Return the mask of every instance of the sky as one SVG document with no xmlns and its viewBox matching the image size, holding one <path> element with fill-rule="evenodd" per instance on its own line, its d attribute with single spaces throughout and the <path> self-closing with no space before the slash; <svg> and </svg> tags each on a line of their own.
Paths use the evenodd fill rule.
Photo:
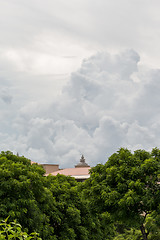
<svg viewBox="0 0 160 240">
<path fill-rule="evenodd" d="M 48 0 L 44 1 L 32 0 L 0 0 L 0 136 L 1 151 L 10 151 L 26 157 L 36 162 L 59 164 L 61 168 L 72 167 L 79 162 L 80 157 L 83 153 L 87 163 L 93 166 L 99 163 L 105 163 L 110 155 L 122 147 L 127 148 L 132 151 L 139 149 L 144 149 L 148 151 L 155 147 L 160 147 L 160 34 L 160 0 L 93 0 Z"/>
</svg>

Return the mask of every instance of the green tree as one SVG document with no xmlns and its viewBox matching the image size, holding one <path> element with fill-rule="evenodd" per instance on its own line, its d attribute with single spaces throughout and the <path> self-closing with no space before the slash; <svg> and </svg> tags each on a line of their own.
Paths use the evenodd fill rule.
<svg viewBox="0 0 160 240">
<path fill-rule="evenodd" d="M 123 232 L 122 230 L 131 228 L 140 229 L 143 240 L 152 239 L 155 228 L 158 236 L 160 221 L 160 186 L 159 182 L 160 166 L 160 152 L 157 148 L 153 149 L 151 153 L 143 150 L 137 150 L 132 154 L 129 150 L 121 148 L 118 152 L 112 155 L 104 165 L 99 164 L 91 170 L 91 176 L 85 183 L 84 195 L 88 197 L 92 208 L 95 213 L 109 213 L 112 219 L 117 225 L 117 230 L 119 225 L 124 227 L 118 228 Z M 154 224 L 149 224 L 149 219 L 154 219 Z"/>
<path fill-rule="evenodd" d="M 5 220 L 9 215 L 12 222 L 15 218 L 20 223 L 25 231 L 32 232 L 39 232 L 41 236 L 45 239 L 49 239 L 49 235 L 54 234 L 54 228 L 49 224 L 49 220 L 47 216 L 43 211 L 42 205 L 49 204 L 52 199 L 50 199 L 51 197 L 44 185 L 44 174 L 45 172 L 42 166 L 35 164 L 31 165 L 31 161 L 22 156 L 22 157 L 14 155 L 14 154 L 8 151 L 6 152 L 1 152 L 0 157 L 0 218 Z"/>
<path fill-rule="evenodd" d="M 34 232 L 39 233 L 41 238 L 47 240 L 104 240 L 104 233 L 106 230 L 105 225 L 108 221 L 109 217 L 105 214 L 99 215 L 92 215 L 89 206 L 89 201 L 82 197 L 81 183 L 77 183 L 74 178 L 61 175 L 55 176 L 50 175 L 46 177 L 44 175 L 44 169 L 39 165 L 35 164 L 31 165 L 31 161 L 21 156 L 17 156 L 8 151 L 6 152 L 1 152 L 0 157 L 0 218 L 5 219 L 9 215 L 12 222 L 15 219 L 21 224 L 24 230 L 29 233 Z M 102 228 L 101 222 L 104 223 Z"/>
<path fill-rule="evenodd" d="M 43 239 L 39 238 L 38 234 L 34 232 L 35 233 L 27 234 L 27 233 L 22 231 L 22 229 L 21 225 L 16 222 L 16 221 L 8 223 L 8 218 L 6 219 L 1 221 L 0 224 L 0 239 L 3 240 L 11 240 L 9 239 L 18 240 L 41 240 Z"/>
<path fill-rule="evenodd" d="M 124 233 L 120 234 L 118 233 L 113 240 L 141 240 L 142 238 L 141 231 L 136 229 L 128 229 L 130 230 L 125 229 Z"/>
<path fill-rule="evenodd" d="M 109 217 L 102 213 L 101 220 L 99 215 L 92 215 L 91 210 L 90 212 L 89 204 L 88 200 L 84 199 L 82 196 L 82 192 L 83 184 L 76 182 L 74 178 L 61 175 L 53 176 L 49 175 L 49 176 L 45 178 L 46 184 L 48 188 L 52 193 L 57 204 L 58 213 L 56 215 L 56 222 L 55 217 L 50 223 L 54 225 L 54 229 L 57 239 L 62 240 L 69 240 L 73 239 L 78 240 L 101 240 L 105 239 L 104 237 L 105 233 L 106 225 L 109 223 L 108 218 Z M 101 224 L 103 220 L 103 228 Z M 51 210 L 50 212 L 51 216 L 52 214 Z"/>
</svg>

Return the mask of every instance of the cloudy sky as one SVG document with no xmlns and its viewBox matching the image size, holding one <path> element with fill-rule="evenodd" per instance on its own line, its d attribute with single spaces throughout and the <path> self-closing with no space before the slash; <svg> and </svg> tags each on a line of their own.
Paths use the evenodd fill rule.
<svg viewBox="0 0 160 240">
<path fill-rule="evenodd" d="M 0 124 L 0 141 L 1 151 L 9 150 L 41 163 L 59 163 L 61 167 L 73 167 L 79 160 L 83 153 L 87 162 L 92 166 L 98 163 L 104 163 L 110 155 L 122 147 L 126 147 L 133 151 L 142 148 L 150 151 L 153 147 L 160 147 L 160 26 L 160 0 L 154 0 L 71 0 L 48 0 L 44 1 L 32 0 L 0 0 Z"/>
</svg>

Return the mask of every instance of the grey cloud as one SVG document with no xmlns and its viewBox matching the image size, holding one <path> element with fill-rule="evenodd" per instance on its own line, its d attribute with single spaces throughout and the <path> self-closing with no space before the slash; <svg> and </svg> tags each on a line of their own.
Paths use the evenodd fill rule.
<svg viewBox="0 0 160 240">
<path fill-rule="evenodd" d="M 3 93 L 1 97 L 1 98 L 5 103 L 10 104 L 12 101 L 12 96 L 8 95 L 4 93 Z"/>
<path fill-rule="evenodd" d="M 5 2 L 1 0 L 0 19 L 2 24 L 1 29 L 1 34 L 3 37 L 0 41 L 2 47 L 10 48 L 23 49 L 27 52 L 32 50 L 41 51 L 43 47 L 48 52 L 55 52 L 51 49 L 47 50 L 48 43 L 53 42 L 58 46 L 58 41 L 66 42 L 66 37 L 71 42 L 80 46 L 86 49 L 91 49 L 95 51 L 106 48 L 116 51 L 115 50 L 123 49 L 131 46 L 139 51 L 143 56 L 147 53 L 150 59 L 158 58 L 159 27 L 160 19 L 158 10 L 160 5 L 158 1 L 151 2 L 149 1 L 130 1 L 122 0 L 116 1 L 102 0 L 93 2 L 89 0 L 75 1 L 72 0 L 66 3 L 63 1 L 56 0 L 52 1 L 48 0 L 44 2 L 17 0 L 13 1 L 7 0 Z M 60 36 L 57 41 L 56 35 Z M 70 55 L 75 55 L 75 52 Z"/>
<path fill-rule="evenodd" d="M 159 133 L 159 87 L 159 69 L 144 69 L 142 65 L 159 67 L 159 33 L 160 17 L 159 12 L 160 2 L 156 1 L 120 0 L 104 0 L 98 1 L 84 0 L 71 0 L 67 2 L 60 0 L 33 1 L 15 0 L 0 0 L 1 4 L 0 13 L 1 30 L 0 49 L 0 106 L 1 114 L 0 137 L 2 150 L 9 150 L 14 151 L 40 162 L 58 162 L 62 166 L 73 166 L 83 152 L 87 161 L 92 165 L 106 160 L 106 155 L 110 155 L 121 146 L 127 146 L 133 150 L 139 147 L 149 149 L 153 146 L 158 146 L 160 142 Z M 127 50 L 117 54 L 122 50 L 130 47 L 137 49 L 138 53 L 133 50 Z M 83 57 L 84 59 L 80 67 L 80 62 Z M 65 82 L 66 85 L 61 92 Z"/>
<path fill-rule="evenodd" d="M 3 102 L 7 104 L 11 104 L 12 102 L 12 98 L 13 98 L 10 93 L 10 89 L 6 87 L 3 87 L 2 85 L 0 93 L 0 98 Z"/>
<path fill-rule="evenodd" d="M 133 150 L 140 148 L 150 149 L 155 146 L 159 146 L 160 140 L 157 129 L 159 128 L 159 80 L 159 70 L 148 70 L 146 71 L 138 66 L 140 59 L 139 55 L 133 50 L 127 50 L 121 53 L 113 55 L 105 52 L 100 52 L 83 61 L 81 67 L 71 75 L 70 80 L 63 89 L 60 95 L 53 101 L 46 102 L 45 99 L 37 100 L 30 99 L 28 101 L 21 103 L 10 121 L 11 129 L 11 134 L 1 134 L 2 144 L 4 148 L 8 147 L 33 160 L 41 162 L 48 162 L 59 163 L 61 167 L 73 166 L 83 152 L 88 163 L 94 165 L 100 162 L 105 162 L 108 156 L 121 147 L 127 147 Z M 134 81 L 137 77 L 138 81 Z M 8 139 L 10 141 L 7 146 Z"/>
</svg>

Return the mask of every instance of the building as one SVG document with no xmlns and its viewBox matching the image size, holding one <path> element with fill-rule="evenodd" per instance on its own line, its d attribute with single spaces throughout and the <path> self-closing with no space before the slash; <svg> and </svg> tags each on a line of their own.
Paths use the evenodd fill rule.
<svg viewBox="0 0 160 240">
<path fill-rule="evenodd" d="M 46 173 L 47 174 L 58 171 L 59 169 L 59 165 L 57 164 L 42 164 L 43 167 Z"/>
<path fill-rule="evenodd" d="M 44 167 L 44 168 L 47 166 L 44 166 L 45 165 L 49 166 L 48 167 L 46 172 L 46 176 L 50 174 L 54 176 L 56 176 L 58 174 L 62 174 L 62 175 L 74 177 L 78 182 L 81 182 L 85 180 L 90 177 L 90 173 L 89 172 L 91 168 L 85 161 L 85 159 L 83 155 L 82 156 L 79 163 L 76 166 L 75 164 L 75 168 L 70 168 L 60 169 L 54 170 L 57 168 L 53 167 L 52 169 L 52 164 L 43 164 Z M 56 167 L 57 165 L 59 169 L 59 167 L 57 164 Z M 53 170 L 53 171 L 50 170 L 54 169 Z"/>
</svg>

